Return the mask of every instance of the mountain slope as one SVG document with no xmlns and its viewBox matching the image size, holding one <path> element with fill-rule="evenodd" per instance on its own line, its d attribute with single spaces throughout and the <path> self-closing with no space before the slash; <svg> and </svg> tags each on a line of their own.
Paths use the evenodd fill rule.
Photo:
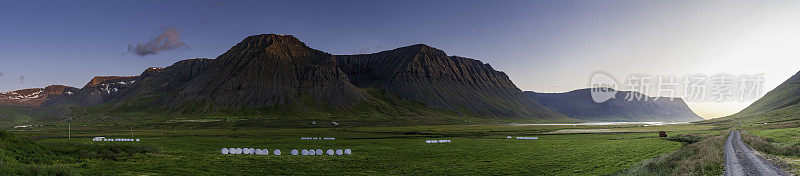
<svg viewBox="0 0 800 176">
<path fill-rule="evenodd" d="M 756 122 L 783 121 L 800 119 L 800 71 L 794 75 L 753 103 L 738 113 L 725 117 L 711 120 L 708 122 L 719 122 L 737 120 L 752 122 Z"/>
<path fill-rule="evenodd" d="M 444 52 L 426 45 L 414 45 L 373 54 L 357 55 L 333 55 L 311 48 L 291 35 L 262 34 L 248 37 L 215 59 L 192 59 L 180 61 L 166 68 L 149 68 L 138 76 L 110 76 L 96 77 L 72 94 L 51 103 L 30 106 L 35 107 L 53 106 L 51 115 L 72 112 L 69 117 L 51 118 L 58 120 L 71 120 L 75 117 L 89 121 L 93 118 L 120 119 L 112 116 L 135 116 L 140 119 L 149 114 L 163 113 L 151 116 L 165 117 L 186 115 L 197 116 L 253 116 L 292 120 L 319 119 L 333 120 L 342 118 L 385 121 L 411 119 L 427 121 L 445 119 L 460 121 L 467 119 L 493 119 L 572 122 L 579 121 L 557 113 L 532 100 L 516 87 L 507 75 L 478 60 L 448 55 Z"/>
<path fill-rule="evenodd" d="M 337 56 L 339 65 L 348 76 L 353 84 L 359 87 L 372 87 L 384 90 L 402 99 L 422 102 L 428 106 L 438 108 L 450 110 L 466 114 L 473 113 L 484 116 L 509 117 L 519 118 L 526 117 L 547 118 L 556 119 L 564 117 L 526 97 L 503 72 L 496 71 L 492 67 L 477 60 L 454 56 L 447 56 L 445 52 L 426 45 L 419 44 L 373 54 Z"/>
<path fill-rule="evenodd" d="M 697 121 L 703 119 L 695 114 L 680 98 L 675 98 L 671 101 L 667 98 L 658 98 L 643 96 L 640 97 L 647 97 L 640 100 L 627 101 L 626 96 L 629 94 L 641 94 L 637 92 L 621 91 L 616 93 L 615 98 L 609 100 L 601 103 L 597 103 L 592 100 L 591 93 L 591 89 L 579 89 L 573 91 L 562 93 L 538 93 L 529 91 L 525 93 L 535 100 L 559 113 L 578 119 L 593 121 Z"/>
<path fill-rule="evenodd" d="M 209 67 L 186 84 L 184 89 L 176 99 L 178 103 L 209 101 L 218 106 L 240 108 L 270 106 L 276 104 L 291 104 L 300 102 L 300 96 L 310 96 L 318 103 L 337 107 L 349 107 L 364 99 L 364 93 L 349 82 L 345 74 L 338 69 L 335 58 L 331 55 L 311 48 L 291 35 L 264 35 L 250 36 L 210 63 Z"/>
<path fill-rule="evenodd" d="M 43 88 L 36 88 L 19 90 L 15 91 L 7 92 L 0 93 L 0 106 L 8 106 L 31 107 L 39 107 L 44 106 L 59 100 L 66 96 L 72 95 L 78 92 L 79 89 L 67 86 L 59 85 L 54 85 Z"/>
</svg>

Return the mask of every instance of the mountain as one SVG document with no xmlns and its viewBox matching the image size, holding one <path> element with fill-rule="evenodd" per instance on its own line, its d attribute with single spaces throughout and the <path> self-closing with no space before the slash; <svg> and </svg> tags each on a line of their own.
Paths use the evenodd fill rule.
<svg viewBox="0 0 800 176">
<path fill-rule="evenodd" d="M 737 120 L 752 122 L 763 122 L 778 121 L 797 120 L 800 114 L 800 96 L 800 72 L 797 73 L 772 90 L 768 92 L 762 97 L 738 113 L 726 117 L 710 120 L 710 122 L 717 122 Z"/>
<path fill-rule="evenodd" d="M 270 106 L 276 104 L 294 104 L 300 102 L 301 97 L 306 96 L 311 97 L 317 103 L 340 108 L 349 107 L 364 100 L 365 95 L 363 91 L 349 83 L 347 77 L 337 66 L 335 58 L 330 54 L 310 48 L 292 35 L 251 35 L 212 62 L 206 70 L 198 75 L 186 84 L 184 89 L 176 99 L 176 103 L 183 103 L 203 101 L 213 102 L 214 105 L 226 107 L 242 108 Z"/>
<path fill-rule="evenodd" d="M 73 96 L 69 96 L 68 99 L 74 101 L 74 104 L 87 106 L 101 104 L 112 100 L 118 98 L 136 84 L 139 79 L 139 76 L 96 76 Z"/>
<path fill-rule="evenodd" d="M 314 49 L 290 35 L 263 34 L 248 37 L 215 59 L 191 59 L 180 61 L 166 68 L 149 68 L 137 76 L 103 76 L 95 77 L 81 89 L 71 90 L 71 94 L 50 103 L 32 104 L 28 107 L 95 107 L 94 111 L 103 112 L 107 116 L 116 112 L 127 112 L 134 114 L 163 112 L 172 115 L 183 114 L 225 116 L 253 115 L 260 116 L 291 116 L 302 119 L 327 118 L 354 118 L 370 120 L 412 117 L 421 117 L 428 119 L 460 117 L 514 119 L 541 121 L 579 121 L 557 113 L 529 98 L 505 74 L 478 60 L 455 56 L 448 56 L 444 51 L 425 45 L 420 44 L 372 54 L 350 55 L 334 55 Z M 86 117 L 90 110 L 85 109 L 57 112 L 76 112 L 71 117 Z M 9 100 L 6 106 L 18 106 L 19 100 Z M 32 90 L 24 93 L 32 96 Z"/>
<path fill-rule="evenodd" d="M 627 91 L 618 91 L 614 98 L 601 103 L 596 103 L 591 96 L 591 88 L 575 90 L 563 93 L 540 93 L 528 91 L 525 93 L 533 99 L 547 107 L 553 109 L 557 112 L 578 119 L 592 121 L 695 121 L 704 120 L 693 112 L 685 103 L 682 99 L 678 98 L 671 99 L 662 97 L 658 98 L 650 97 L 637 92 Z M 626 98 L 629 94 L 634 97 L 644 97 L 638 100 L 634 99 L 630 102 Z"/>
<path fill-rule="evenodd" d="M 370 87 L 384 90 L 402 99 L 422 102 L 428 106 L 463 113 L 473 113 L 485 116 L 512 117 L 529 117 L 550 118 L 561 116 L 525 96 L 521 90 L 517 88 L 505 73 L 495 70 L 489 65 L 473 59 L 448 55 L 443 51 L 423 44 L 419 44 L 373 54 L 337 56 L 339 66 L 348 76 L 353 85 L 360 87 Z"/>
<path fill-rule="evenodd" d="M 0 106 L 7 106 L 30 107 L 39 107 L 44 106 L 59 100 L 66 96 L 76 94 L 79 90 L 79 89 L 72 87 L 60 85 L 54 85 L 43 88 L 36 88 L 19 90 L 15 91 L 7 92 L 0 93 Z"/>
</svg>

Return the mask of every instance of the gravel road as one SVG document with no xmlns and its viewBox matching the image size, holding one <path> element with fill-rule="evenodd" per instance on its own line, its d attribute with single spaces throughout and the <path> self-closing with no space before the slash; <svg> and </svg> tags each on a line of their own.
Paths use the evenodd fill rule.
<svg viewBox="0 0 800 176">
<path fill-rule="evenodd" d="M 774 164 L 764 159 L 742 141 L 740 132 L 732 131 L 731 132 L 727 139 L 724 150 L 725 156 L 725 169 L 724 176 L 751 176 L 760 175 L 767 176 L 788 175 Z"/>
</svg>

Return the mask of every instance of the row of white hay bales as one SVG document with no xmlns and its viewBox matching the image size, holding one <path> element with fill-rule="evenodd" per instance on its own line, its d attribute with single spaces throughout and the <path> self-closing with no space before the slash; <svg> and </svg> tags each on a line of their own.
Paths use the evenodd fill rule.
<svg viewBox="0 0 800 176">
<path fill-rule="evenodd" d="M 299 139 L 304 140 L 335 140 L 335 138 L 331 137 L 326 137 L 322 138 L 318 137 L 302 137 Z"/>
<path fill-rule="evenodd" d="M 539 138 L 537 137 L 516 137 L 516 139 L 529 140 L 536 140 Z M 512 137 L 510 136 L 506 137 L 510 139 Z"/>
<path fill-rule="evenodd" d="M 426 143 L 449 143 L 452 141 L 450 140 L 426 140 Z"/>
<path fill-rule="evenodd" d="M 329 155 L 342 155 L 344 154 L 349 155 L 353 152 L 349 149 L 335 149 L 337 150 L 332 149 L 328 149 L 326 152 L 321 149 L 307 149 L 309 150 L 304 149 L 299 151 L 295 149 L 293 149 L 290 154 L 293 155 L 322 155 L 326 154 Z M 267 149 L 240 148 L 239 148 L 223 148 L 220 150 L 221 154 L 246 154 L 265 155 L 269 155 L 270 151 Z M 281 150 L 277 149 L 272 151 L 273 155 L 281 155 Z"/>
<path fill-rule="evenodd" d="M 130 142 L 138 142 L 141 140 L 139 139 L 120 138 L 113 139 L 105 138 L 101 138 L 95 137 L 97 138 L 93 138 L 92 140 L 97 142 L 101 141 L 105 142 L 109 141 L 113 141 Z"/>
</svg>

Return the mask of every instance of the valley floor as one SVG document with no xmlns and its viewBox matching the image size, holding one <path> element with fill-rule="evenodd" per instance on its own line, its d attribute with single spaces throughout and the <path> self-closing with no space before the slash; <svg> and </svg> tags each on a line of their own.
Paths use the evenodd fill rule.
<svg viewBox="0 0 800 176">
<path fill-rule="evenodd" d="M 663 155 L 682 147 L 681 143 L 659 138 L 657 132 L 662 130 L 669 131 L 670 135 L 689 133 L 699 130 L 708 130 L 710 126 L 680 124 L 659 126 L 627 125 L 601 126 L 520 126 L 498 125 L 441 125 L 398 127 L 325 127 L 296 129 L 280 128 L 245 128 L 191 129 L 187 128 L 114 130 L 89 127 L 81 127 L 69 134 L 58 127 L 30 128 L 14 131 L 17 136 L 33 138 L 38 142 L 83 145 L 96 145 L 90 138 L 98 136 L 113 138 L 140 138 L 142 142 L 119 142 L 115 145 L 143 146 L 153 148 L 156 152 L 136 155 L 116 160 L 90 159 L 75 163 L 59 163 L 55 164 L 73 168 L 75 173 L 82 175 L 254 175 L 262 174 L 351 175 L 522 175 L 605 175 L 614 174 L 640 164 L 644 160 Z M 232 147 L 281 150 L 284 155 L 221 155 L 219 149 Z M 288 155 L 291 149 L 352 149 L 353 155 L 296 156 Z M 451 143 L 426 144 L 424 140 L 441 139 L 451 140 Z M 335 140 L 300 140 L 301 137 L 335 137 Z M 519 136 L 538 137 L 538 140 L 507 139 L 507 136 Z M 584 133 L 557 133 L 558 130 L 588 130 Z M 614 129 L 610 132 L 592 131 L 597 129 Z"/>
</svg>

